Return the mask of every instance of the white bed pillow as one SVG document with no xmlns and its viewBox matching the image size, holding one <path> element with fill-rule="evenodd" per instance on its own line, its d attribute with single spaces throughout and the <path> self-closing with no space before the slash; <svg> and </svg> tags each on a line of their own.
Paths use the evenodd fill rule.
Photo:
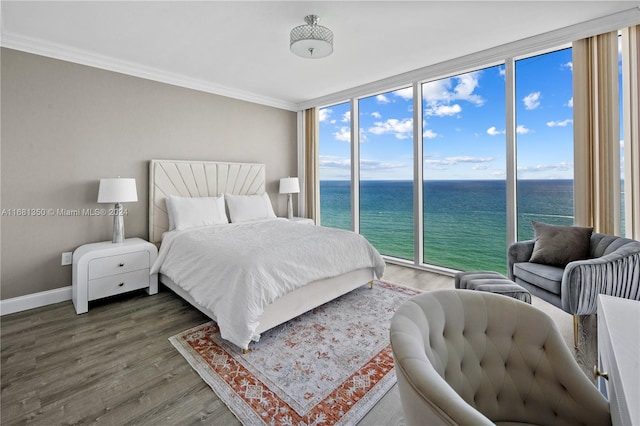
<svg viewBox="0 0 640 426">
<path fill-rule="evenodd" d="M 171 231 L 175 230 L 175 225 L 173 217 L 173 208 L 171 205 L 171 196 L 165 198 L 165 201 L 168 218 L 169 225 L 169 229 L 167 230 Z"/>
<path fill-rule="evenodd" d="M 225 201 L 223 196 L 217 197 L 185 197 L 169 196 L 166 201 L 169 218 L 169 230 L 182 230 L 194 227 L 229 223 L 225 210 Z"/>
<path fill-rule="evenodd" d="M 276 216 L 272 207 L 270 199 L 267 193 L 264 193 L 260 195 L 239 195 L 225 194 L 225 197 L 229 212 L 229 215 L 232 223 L 243 222 L 262 219 L 275 218 Z"/>
</svg>

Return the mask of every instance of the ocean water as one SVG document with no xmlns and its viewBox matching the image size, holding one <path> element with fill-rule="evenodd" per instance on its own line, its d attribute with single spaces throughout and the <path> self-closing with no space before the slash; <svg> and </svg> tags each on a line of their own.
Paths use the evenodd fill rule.
<svg viewBox="0 0 640 426">
<path fill-rule="evenodd" d="M 459 181 L 424 181 L 424 263 L 462 270 L 490 270 L 506 273 L 506 181 L 488 180 L 463 180 Z M 410 260 L 414 259 L 413 212 L 413 181 L 360 181 L 360 232 L 383 254 Z M 518 184 L 518 240 L 533 239 L 532 220 L 560 225 L 573 225 L 573 180 L 520 180 Z M 321 225 L 351 230 L 350 181 L 320 181 L 321 203 Z"/>
</svg>

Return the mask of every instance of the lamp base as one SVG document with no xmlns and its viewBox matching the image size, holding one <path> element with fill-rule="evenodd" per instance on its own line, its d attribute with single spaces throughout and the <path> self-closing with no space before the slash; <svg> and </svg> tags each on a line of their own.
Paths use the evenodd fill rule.
<svg viewBox="0 0 640 426">
<path fill-rule="evenodd" d="M 113 235 L 112 239 L 112 243 L 123 243 L 125 238 L 124 224 L 123 211 L 123 205 L 119 202 L 115 204 L 114 211 Z"/>
<path fill-rule="evenodd" d="M 291 193 L 290 193 L 286 195 L 288 195 L 287 208 L 287 215 L 288 219 L 292 219 L 293 217 L 292 195 Z"/>
</svg>

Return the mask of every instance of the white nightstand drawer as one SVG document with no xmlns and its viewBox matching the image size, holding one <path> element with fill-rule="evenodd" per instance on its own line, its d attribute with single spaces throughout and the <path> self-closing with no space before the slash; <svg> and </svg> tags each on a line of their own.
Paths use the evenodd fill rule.
<svg viewBox="0 0 640 426">
<path fill-rule="evenodd" d="M 88 279 L 91 280 L 112 275 L 125 273 L 150 267 L 149 251 L 140 251 L 93 259 L 88 263 Z"/>
<path fill-rule="evenodd" d="M 93 300 L 118 294 L 138 289 L 149 287 L 149 268 L 131 272 L 109 276 L 88 281 L 88 300 Z"/>
</svg>

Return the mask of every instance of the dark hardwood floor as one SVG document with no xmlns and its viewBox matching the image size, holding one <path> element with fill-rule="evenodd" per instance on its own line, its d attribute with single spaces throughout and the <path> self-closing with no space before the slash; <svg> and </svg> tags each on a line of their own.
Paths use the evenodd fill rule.
<svg viewBox="0 0 640 426">
<path fill-rule="evenodd" d="M 68 425 L 97 423 L 108 425 L 183 425 L 196 424 L 229 425 L 240 424 L 234 416 L 169 343 L 169 337 L 208 320 L 205 316 L 161 285 L 160 293 L 151 297 L 141 291 L 91 303 L 88 314 L 76 315 L 70 301 L 0 317 L 1 373 L 0 377 L 1 425 Z M 390 282 L 425 290 L 453 287 L 453 278 L 389 264 L 384 279 Z M 359 424 L 364 425 L 404 425 L 397 387 L 394 387 Z M 581 349 L 575 354 L 586 373 L 592 368 L 595 357 L 595 318 L 587 317 L 582 323 Z M 537 299 L 533 303 L 552 315 L 560 327 L 566 341 L 572 342 L 571 316 Z"/>
</svg>

